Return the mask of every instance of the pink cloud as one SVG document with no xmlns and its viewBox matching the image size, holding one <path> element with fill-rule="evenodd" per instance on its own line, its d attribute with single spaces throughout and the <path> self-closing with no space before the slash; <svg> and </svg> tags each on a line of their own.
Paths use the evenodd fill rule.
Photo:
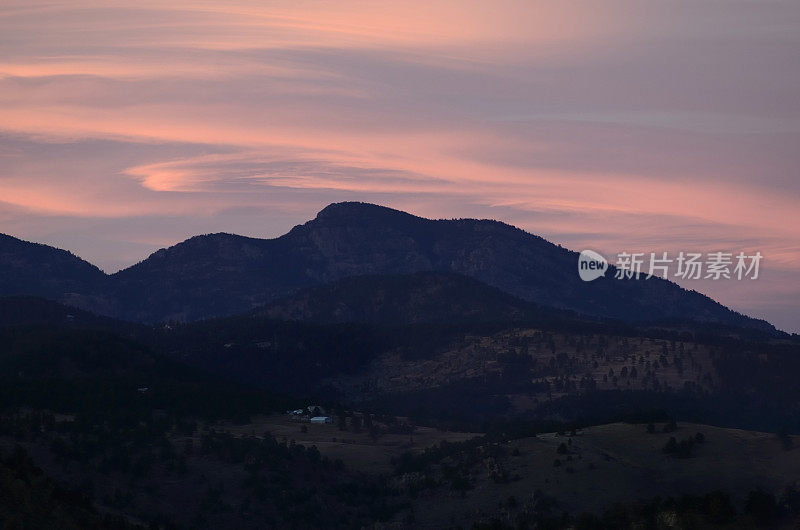
<svg viewBox="0 0 800 530">
<path fill-rule="evenodd" d="M 439 2 L 382 4 L 373 2 L 278 2 L 146 1 L 128 5 L 86 1 L 46 3 L 11 0 L 0 14 L 3 56 L 0 67 L 0 196 L 7 213 L 6 226 L 46 236 L 47 219 L 82 233 L 107 233 L 102 224 L 115 226 L 136 252 L 165 244 L 162 236 L 148 236 L 142 219 L 170 218 L 181 228 L 172 233 L 176 240 L 197 230 L 225 229 L 272 236 L 333 200 L 364 199 L 406 208 L 433 217 L 474 215 L 503 218 L 564 244 L 614 250 L 733 247 L 769 252 L 769 268 L 781 273 L 762 292 L 800 292 L 800 266 L 797 165 L 800 134 L 800 71 L 793 67 L 800 36 L 797 5 L 773 0 L 724 6 L 712 1 L 592 2 Z M 719 290 L 721 301 L 745 305 L 756 295 Z M 769 300 L 761 298 L 757 310 L 769 312 Z M 135 238 L 122 226 L 142 226 Z"/>
</svg>

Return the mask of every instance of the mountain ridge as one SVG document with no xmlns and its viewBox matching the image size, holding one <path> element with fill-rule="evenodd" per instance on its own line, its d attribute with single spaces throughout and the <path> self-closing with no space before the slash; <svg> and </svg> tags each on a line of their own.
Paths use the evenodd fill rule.
<svg viewBox="0 0 800 530">
<path fill-rule="evenodd" d="M 106 274 L 96 266 L 66 250 L 39 243 L 29 241 L 0 233 L 0 296 L 21 295 L 33 295 L 53 298 L 72 292 L 84 292 L 93 290 L 107 278 Z"/>
<path fill-rule="evenodd" d="M 326 284 L 351 276 L 405 274 L 427 271 L 450 272 L 467 276 L 534 304 L 627 321 L 685 318 L 775 331 L 771 324 L 736 313 L 704 295 L 659 278 L 647 280 L 615 280 L 607 277 L 588 283 L 581 281 L 575 271 L 577 253 L 501 221 L 470 219 L 434 220 L 370 203 L 344 202 L 327 205 L 312 219 L 271 240 L 220 232 L 195 236 L 173 246 L 155 252 L 137 264 L 110 275 L 99 272 L 68 301 L 83 308 L 121 318 L 138 321 L 193 320 L 246 312 L 304 288 Z M 65 293 L 49 292 L 27 292 L 7 294 L 38 294 L 65 301 Z"/>
</svg>

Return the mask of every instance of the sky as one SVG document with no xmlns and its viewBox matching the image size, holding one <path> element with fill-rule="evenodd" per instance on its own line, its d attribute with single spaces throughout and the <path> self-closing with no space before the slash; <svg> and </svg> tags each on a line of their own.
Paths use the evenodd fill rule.
<svg viewBox="0 0 800 530">
<path fill-rule="evenodd" d="M 758 280 L 680 281 L 682 286 L 700 291 L 741 312 L 766 319 L 785 330 L 800 332 L 800 4 L 795 0 L 426 1 L 422 2 L 336 1 L 68 1 L 4 0 L 0 9 L 0 232 L 69 249 L 110 273 L 140 261 L 156 250 L 200 233 L 229 232 L 258 237 L 276 237 L 312 217 L 328 203 L 346 200 L 374 202 L 433 218 L 474 217 L 503 220 L 575 250 L 590 248 L 612 256 L 619 252 L 760 252 L 764 255 Z"/>
</svg>

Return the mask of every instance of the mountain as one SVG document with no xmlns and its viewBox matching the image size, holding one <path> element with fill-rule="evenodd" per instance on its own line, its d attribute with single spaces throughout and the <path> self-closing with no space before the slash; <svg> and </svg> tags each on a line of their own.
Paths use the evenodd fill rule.
<svg viewBox="0 0 800 530">
<path fill-rule="evenodd" d="M 376 275 L 398 275 L 432 271 L 468 276 L 536 305 L 570 310 L 589 315 L 635 322 L 678 318 L 774 331 L 768 323 L 741 315 L 703 295 L 658 278 L 635 280 L 613 280 L 613 268 L 605 277 L 589 283 L 581 281 L 576 272 L 577 254 L 515 227 L 497 221 L 469 219 L 431 220 L 373 204 L 349 202 L 328 205 L 312 220 L 275 239 L 261 239 L 221 233 L 193 237 L 170 248 L 159 250 L 138 264 L 110 276 L 67 252 L 6 237 L 2 240 L 0 264 L 6 272 L 0 294 L 33 294 L 65 301 L 95 312 L 135 321 L 152 322 L 167 320 L 187 321 L 247 312 L 305 288 L 323 285 L 351 276 Z"/>
<path fill-rule="evenodd" d="M 451 272 L 471 277 L 522 299 L 541 305 L 573 310 L 584 314 L 633 321 L 683 318 L 771 330 L 770 324 L 743 316 L 697 292 L 685 290 L 671 282 L 657 278 L 646 280 L 615 280 L 610 275 L 589 283 L 581 281 L 576 272 L 577 254 L 517 228 L 497 221 L 468 219 L 432 221 L 378 205 L 349 202 L 329 205 L 310 221 L 275 239 L 267 240 L 224 234 L 197 236 L 168 249 L 162 249 L 140 263 L 112 276 L 119 316 L 135 320 L 194 319 L 243 312 L 303 288 L 358 275 L 406 274 L 424 271 Z"/>
<path fill-rule="evenodd" d="M 106 275 L 98 268 L 67 251 L 41 244 L 29 242 L 6 235 L 0 234 L 0 296 L 17 295 L 33 295 L 59 300 L 66 300 L 78 293 L 86 294 L 95 290 L 106 280 Z"/>
</svg>

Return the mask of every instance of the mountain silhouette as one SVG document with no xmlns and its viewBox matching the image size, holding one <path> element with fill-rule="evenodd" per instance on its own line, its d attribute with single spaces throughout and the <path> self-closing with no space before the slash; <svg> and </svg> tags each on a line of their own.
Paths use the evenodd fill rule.
<svg viewBox="0 0 800 530">
<path fill-rule="evenodd" d="M 73 304 L 105 314 L 136 321 L 195 320 L 250 311 L 304 288 L 328 284 L 344 278 L 367 275 L 398 275 L 429 271 L 453 273 L 472 278 L 534 304 L 632 322 L 677 318 L 770 330 L 775 330 L 768 323 L 741 315 L 703 295 L 659 278 L 621 280 L 613 279 L 613 271 L 590 283 L 581 281 L 577 273 L 577 253 L 500 221 L 472 219 L 432 220 L 374 204 L 347 202 L 328 205 L 312 220 L 275 239 L 261 239 L 222 233 L 196 236 L 174 246 L 156 252 L 138 264 L 106 277 L 96 268 L 67 253 L 39 245 L 4 254 L 2 266 L 24 279 L 6 278 L 6 285 L 19 285 L 18 290 L 3 294 L 35 294 L 62 300 L 71 292 Z M 29 265 L 13 267 L 21 261 Z"/>
<path fill-rule="evenodd" d="M 19 295 L 32 295 L 62 300 L 79 293 L 86 293 L 99 290 L 107 277 L 100 269 L 65 250 L 57 249 L 47 245 L 29 242 L 11 236 L 0 234 L 0 296 Z"/>
</svg>

